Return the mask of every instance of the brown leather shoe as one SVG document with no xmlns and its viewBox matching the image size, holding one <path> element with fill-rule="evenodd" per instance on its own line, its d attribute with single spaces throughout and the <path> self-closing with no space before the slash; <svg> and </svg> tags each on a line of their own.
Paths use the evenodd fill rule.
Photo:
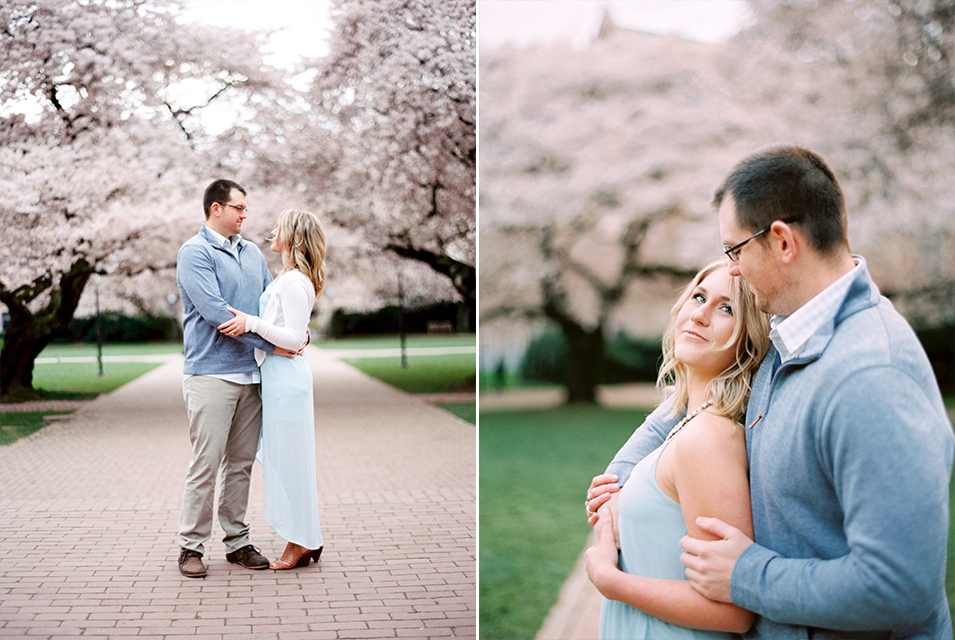
<svg viewBox="0 0 955 640">
<path fill-rule="evenodd" d="M 187 577 L 194 578 L 206 576 L 207 570 L 201 559 L 203 555 L 196 551 L 182 548 L 178 563 L 181 574 Z"/>
<path fill-rule="evenodd" d="M 316 550 L 310 550 L 289 541 L 280 559 L 270 564 L 270 568 L 274 570 L 283 570 L 300 567 L 307 567 L 310 561 L 314 560 L 317 564 L 322 553 L 323 545 Z"/>
<path fill-rule="evenodd" d="M 244 567 L 251 569 L 265 569 L 269 567 L 269 560 L 259 553 L 261 551 L 250 544 L 226 555 L 226 559 L 231 563 L 237 563 Z"/>
</svg>

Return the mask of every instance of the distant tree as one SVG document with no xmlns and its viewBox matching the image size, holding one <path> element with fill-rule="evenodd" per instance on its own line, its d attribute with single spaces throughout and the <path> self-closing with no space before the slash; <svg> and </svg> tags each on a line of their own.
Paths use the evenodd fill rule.
<svg viewBox="0 0 955 640">
<path fill-rule="evenodd" d="M 599 228 L 602 209 L 596 205 L 568 223 L 551 222 L 540 226 L 505 225 L 482 232 L 482 243 L 491 248 L 482 253 L 489 267 L 481 277 L 490 281 L 485 288 L 489 298 L 483 305 L 482 322 L 490 322 L 500 318 L 528 318 L 545 317 L 558 326 L 567 346 L 567 367 L 562 376 L 568 403 L 596 403 L 597 388 L 603 381 L 606 336 L 612 326 L 619 326 L 619 319 L 614 318 L 625 304 L 633 304 L 637 293 L 633 285 L 649 280 L 665 281 L 673 289 L 681 279 L 694 275 L 694 269 L 644 262 L 648 230 L 672 217 L 680 217 L 680 211 L 668 209 L 628 220 L 625 226 L 610 233 Z M 498 252 L 516 250 L 510 261 Z M 519 268 L 514 263 L 517 256 L 526 263 Z"/>
<path fill-rule="evenodd" d="M 196 114 L 205 106 L 266 85 L 272 76 L 257 56 L 254 39 L 236 37 L 236 32 L 220 27 L 199 31 L 175 22 L 176 2 L 116 0 L 107 3 L 49 0 L 0 4 L 0 130 L 0 254 L 0 301 L 8 307 L 11 319 L 0 356 L 0 398 L 13 400 L 31 397 L 33 363 L 42 349 L 65 331 L 93 274 L 132 274 L 174 266 L 177 245 L 171 246 L 185 222 L 175 204 L 194 195 L 208 174 L 199 170 L 210 144 Z M 187 226 L 196 229 L 202 218 L 193 217 Z"/>
<path fill-rule="evenodd" d="M 881 133 L 891 134 L 901 149 L 909 149 L 926 129 L 955 124 L 955 8 L 949 0 L 750 0 L 749 4 L 755 18 L 751 27 L 736 40 L 737 51 L 756 45 L 760 48 L 759 54 L 770 53 L 770 59 L 761 61 L 778 71 L 781 63 L 822 70 L 840 83 L 833 87 L 816 77 L 815 95 L 809 99 L 852 105 L 858 112 L 874 115 Z M 738 56 L 749 67 L 751 56 Z M 813 74 L 805 79 L 812 83 Z M 858 91 L 845 91 L 854 86 Z"/>
<path fill-rule="evenodd" d="M 314 148 L 312 155 L 328 157 L 329 137 L 334 137 L 334 168 L 327 174 L 328 162 L 317 168 L 314 182 L 303 181 L 303 189 L 343 227 L 361 232 L 367 251 L 385 252 L 423 264 L 448 278 L 469 312 L 473 313 L 476 296 L 475 247 L 476 105 L 475 0 L 337 0 L 330 55 L 314 64 L 317 74 L 308 93 L 312 102 L 322 107 L 322 122 L 303 143 Z M 326 184 L 331 191 L 313 188 L 313 184 Z"/>
<path fill-rule="evenodd" d="M 730 80 L 749 101 L 770 102 L 795 135 L 807 135 L 838 171 L 849 201 L 850 237 L 866 253 L 880 285 L 915 323 L 927 326 L 954 324 L 955 269 L 950 259 L 955 249 L 955 80 L 955 7 L 950 0 L 753 0 L 749 3 L 755 17 L 751 27 L 733 40 L 727 66 Z"/>
<path fill-rule="evenodd" d="M 753 2 L 755 20 L 750 28 L 726 44 L 702 44 L 611 28 L 582 51 L 561 44 L 517 49 L 506 47 L 481 52 L 481 296 L 482 344 L 492 341 L 489 320 L 506 333 L 505 318 L 549 318 L 567 333 L 593 334 L 588 352 L 598 346 L 597 328 L 661 333 L 673 288 L 719 252 L 718 226 L 709 204 L 714 190 L 737 161 L 756 150 L 779 142 L 800 144 L 819 150 L 837 172 L 848 197 L 852 249 L 866 256 L 877 283 L 916 324 L 931 327 L 955 323 L 955 272 L 951 258 L 955 249 L 955 140 L 951 107 L 953 14 L 949 2 L 919 1 L 770 0 Z M 601 368 L 592 355 L 571 360 L 568 376 L 584 376 L 576 368 Z M 645 228 L 646 238 L 636 246 L 626 240 L 632 229 Z M 626 294 L 617 298 L 616 287 L 625 281 Z M 640 266 L 641 272 L 620 267 L 629 262 Z"/>
<path fill-rule="evenodd" d="M 481 330 L 503 321 L 545 318 L 561 330 L 569 350 L 564 380 L 567 402 L 595 403 L 602 378 L 605 337 L 623 329 L 646 336 L 662 334 L 671 293 L 707 262 L 719 255 L 717 226 L 709 205 L 710 194 L 737 147 L 736 130 L 744 115 L 724 108 L 724 120 L 707 125 L 700 118 L 708 100 L 722 100 L 710 87 L 700 85 L 696 78 L 713 76 L 708 49 L 692 43 L 620 34 L 580 52 L 563 45 L 518 50 L 506 48 L 482 53 L 481 136 Z M 706 145 L 717 148 L 711 165 L 696 162 Z M 640 314 L 628 311 L 639 305 Z"/>
</svg>

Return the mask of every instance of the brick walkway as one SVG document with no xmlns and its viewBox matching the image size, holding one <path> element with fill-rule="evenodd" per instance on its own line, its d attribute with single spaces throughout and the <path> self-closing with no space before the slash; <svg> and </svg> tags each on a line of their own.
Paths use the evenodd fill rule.
<svg viewBox="0 0 955 640">
<path fill-rule="evenodd" d="M 474 426 L 373 379 L 313 348 L 308 353 L 315 377 L 319 502 L 326 547 L 319 565 L 282 572 L 247 570 L 226 562 L 217 523 L 204 558 L 210 572 L 204 579 L 186 579 L 178 573 L 177 525 L 190 448 L 181 390 L 181 358 L 166 364 L 131 383 L 82 407 L 75 415 L 0 450 L 0 637 L 122 637 L 240 639 L 443 637 L 476 637 L 476 458 Z M 263 519 L 261 469 L 255 466 L 249 512 L 253 542 L 270 558 L 278 557 L 285 545 Z"/>
</svg>

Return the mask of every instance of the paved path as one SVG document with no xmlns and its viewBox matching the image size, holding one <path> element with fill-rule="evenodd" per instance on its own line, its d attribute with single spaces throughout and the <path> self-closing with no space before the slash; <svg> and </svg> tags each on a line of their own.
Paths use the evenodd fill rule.
<svg viewBox="0 0 955 640">
<path fill-rule="evenodd" d="M 313 348 L 308 353 L 315 377 L 319 500 L 326 548 L 319 565 L 282 572 L 247 570 L 225 561 L 218 524 L 206 549 L 207 578 L 190 580 L 178 574 L 176 533 L 185 475 L 190 457 L 179 358 L 80 408 L 75 415 L 0 450 L 0 637 L 122 637 L 238 639 L 472 637 L 476 636 L 476 455 L 474 426 L 407 394 L 395 390 Z M 263 520 L 261 469 L 255 465 L 249 511 L 253 541 L 271 559 L 279 556 L 285 544 Z"/>
</svg>

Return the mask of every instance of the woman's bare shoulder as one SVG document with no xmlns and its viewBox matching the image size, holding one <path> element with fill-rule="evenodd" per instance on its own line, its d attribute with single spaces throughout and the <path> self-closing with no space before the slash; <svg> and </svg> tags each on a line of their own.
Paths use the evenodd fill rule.
<svg viewBox="0 0 955 640">
<path fill-rule="evenodd" d="M 685 453 L 706 454 L 717 453 L 721 451 L 737 451 L 741 449 L 745 452 L 745 433 L 743 427 L 731 419 L 727 417 L 708 412 L 703 412 L 691 420 L 684 428 L 679 448 Z"/>
</svg>

